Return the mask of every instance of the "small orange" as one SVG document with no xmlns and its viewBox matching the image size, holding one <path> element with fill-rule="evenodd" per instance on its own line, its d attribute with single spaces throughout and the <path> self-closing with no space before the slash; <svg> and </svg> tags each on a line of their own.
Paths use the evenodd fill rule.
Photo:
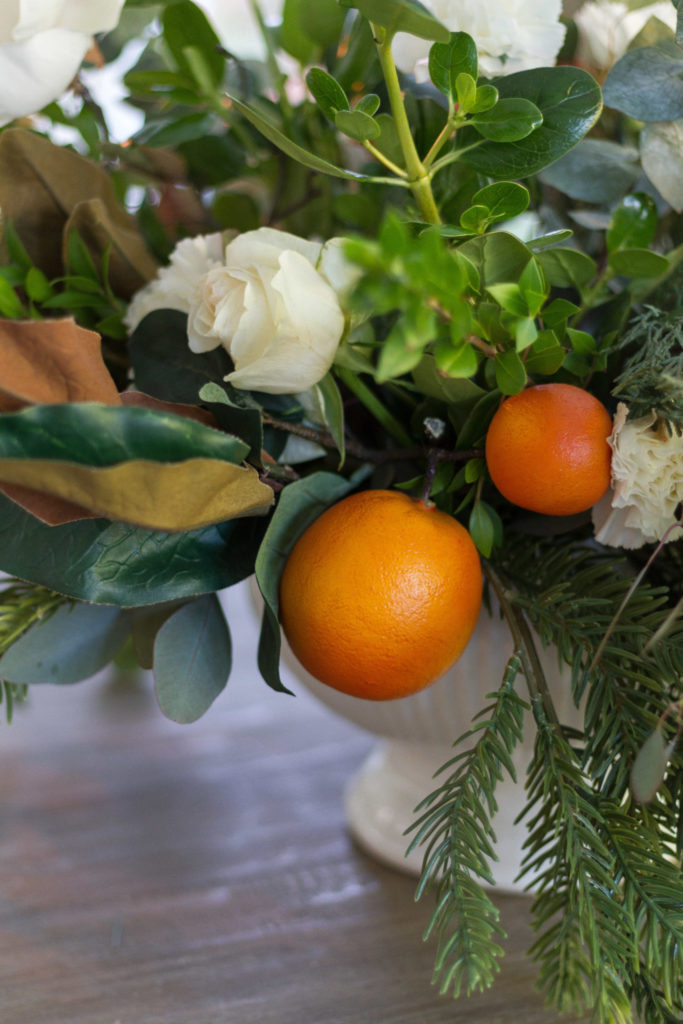
<svg viewBox="0 0 683 1024">
<path fill-rule="evenodd" d="M 284 632 L 296 657 L 314 677 L 338 691 L 373 700 L 390 700 L 419 691 L 442 675 L 461 655 L 474 629 L 481 605 L 482 575 L 478 552 L 467 531 L 454 518 L 399 491 L 369 490 L 349 496 L 325 511 L 300 537 L 287 560 L 280 586 L 280 611 Z"/>
<path fill-rule="evenodd" d="M 611 416 L 600 401 L 581 388 L 563 383 L 549 383 L 529 387 L 505 400 L 494 415 L 486 438 L 486 459 L 491 479 L 502 495 L 515 505 L 547 515 L 570 515 L 590 509 L 605 493 L 610 483 L 610 450 L 607 439 L 612 430 Z"/>
</svg>

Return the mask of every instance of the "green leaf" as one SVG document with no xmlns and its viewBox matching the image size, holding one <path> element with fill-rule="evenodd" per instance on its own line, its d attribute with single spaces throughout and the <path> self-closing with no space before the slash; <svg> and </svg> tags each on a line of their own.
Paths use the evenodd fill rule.
<svg viewBox="0 0 683 1024">
<path fill-rule="evenodd" d="M 597 265 L 593 259 L 579 250 L 559 246 L 537 253 L 537 258 L 550 285 L 562 288 L 574 287 L 580 291 L 594 278 L 597 272 Z"/>
<path fill-rule="evenodd" d="M 306 80 L 307 84 L 318 105 L 328 118 L 334 122 L 336 111 L 349 110 L 348 98 L 342 86 L 329 74 L 321 68 L 314 67 L 307 73 Z"/>
<path fill-rule="evenodd" d="M 229 631 L 218 599 L 215 594 L 208 594 L 182 606 L 168 617 L 156 634 L 153 653 L 155 689 L 161 711 L 169 718 L 182 724 L 192 723 L 202 716 L 225 687 L 231 670 L 231 643 Z"/>
<path fill-rule="evenodd" d="M 515 182 L 505 182 L 493 183 L 477 191 L 472 198 L 472 204 L 481 204 L 487 207 L 489 212 L 489 218 L 491 222 L 512 218 L 524 212 L 528 207 L 530 200 L 529 191 L 523 186 Z"/>
<path fill-rule="evenodd" d="M 245 404 L 246 398 L 228 385 L 222 386 L 212 382 L 202 386 L 198 396 L 203 405 L 211 412 L 221 429 L 240 438 L 249 446 L 249 457 L 260 461 L 263 445 L 263 422 L 260 408 L 255 404 Z"/>
<path fill-rule="evenodd" d="M 287 53 L 292 55 L 301 65 L 310 64 L 315 58 L 316 44 L 306 28 L 306 10 L 311 8 L 304 0 L 284 0 L 282 7 L 282 21 L 277 34 L 277 40 L 279 44 Z"/>
<path fill-rule="evenodd" d="M 511 395 L 521 392 L 525 387 L 527 380 L 526 368 L 516 350 L 507 350 L 497 355 L 495 361 L 495 376 L 498 389 L 505 395 Z"/>
<path fill-rule="evenodd" d="M 341 6 L 358 9 L 370 22 L 383 27 L 391 34 L 401 31 L 424 39 L 447 43 L 450 37 L 449 30 L 440 22 L 417 0 L 339 0 Z"/>
<path fill-rule="evenodd" d="M 532 255 L 529 249 L 515 236 L 502 231 L 496 231 L 489 234 L 467 241 L 460 247 L 459 252 L 473 262 L 481 275 L 483 287 L 488 288 L 492 285 L 517 281 L 521 276 Z"/>
<path fill-rule="evenodd" d="M 455 84 L 456 90 L 456 99 L 461 112 L 466 113 L 470 111 L 472 107 L 476 102 L 477 92 L 476 80 L 469 74 L 462 72 L 457 75 Z"/>
<path fill-rule="evenodd" d="M 683 49 L 671 41 L 652 47 L 642 47 L 629 51 L 611 68 L 603 87 L 603 95 L 605 104 L 637 120 L 648 122 L 672 121 L 683 117 Z"/>
<path fill-rule="evenodd" d="M 46 275 L 38 267 L 31 267 L 27 272 L 24 286 L 29 299 L 38 303 L 42 303 L 53 295 L 53 290 Z"/>
<path fill-rule="evenodd" d="M 19 237 L 11 220 L 3 225 L 2 241 L 12 262 L 16 264 L 23 270 L 27 271 L 33 266 L 33 262 L 26 249 Z"/>
<path fill-rule="evenodd" d="M 266 527 L 266 520 L 250 518 L 179 534 L 147 530 L 101 519 L 91 519 L 59 526 L 48 526 L 0 494 L 0 570 L 76 599 L 101 604 L 112 604 L 132 607 L 188 598 L 227 587 L 251 574 L 257 547 Z"/>
<path fill-rule="evenodd" d="M 376 120 L 358 109 L 352 111 L 340 110 L 334 116 L 334 123 L 341 132 L 356 141 L 361 142 L 378 138 L 381 133 L 381 127 Z"/>
<path fill-rule="evenodd" d="M 146 316 L 136 328 L 129 341 L 129 354 L 135 386 L 139 390 L 166 401 L 193 404 L 197 404 L 200 389 L 204 384 L 219 381 L 233 369 L 233 365 L 226 351 L 220 346 L 213 350 L 203 353 L 193 353 L 189 348 L 187 337 L 187 315 L 176 310 L 156 310 Z"/>
<path fill-rule="evenodd" d="M 488 83 L 477 88 L 474 100 L 470 107 L 470 113 L 477 113 L 485 111 L 495 106 L 499 99 L 499 94 L 497 89 Z"/>
<path fill-rule="evenodd" d="M 97 290 L 100 291 L 100 276 L 88 248 L 77 230 L 72 229 L 68 231 L 66 243 L 66 266 L 69 276 L 74 275 L 91 282 L 97 286 Z"/>
<path fill-rule="evenodd" d="M 539 313 L 547 294 L 547 287 L 537 259 L 531 258 L 527 264 L 519 279 L 519 287 L 527 306 L 528 313 L 533 317 Z"/>
<path fill-rule="evenodd" d="M 475 125 L 479 133 L 487 139 L 505 143 L 518 141 L 527 137 L 543 124 L 543 115 L 537 106 L 528 100 L 520 98 L 501 98 L 495 106 L 474 115 L 468 123 Z"/>
<path fill-rule="evenodd" d="M 481 233 L 485 231 L 491 220 L 488 207 L 484 205 L 477 204 L 470 207 L 463 212 L 460 217 L 460 225 L 466 233 Z"/>
<path fill-rule="evenodd" d="M 24 307 L 16 293 L 5 277 L 0 274 L 0 316 L 12 319 L 23 319 L 26 315 Z"/>
<path fill-rule="evenodd" d="M 610 254 L 609 263 L 612 269 L 617 273 L 629 278 L 656 278 L 666 273 L 670 265 L 666 257 L 644 248 L 624 248 Z"/>
<path fill-rule="evenodd" d="M 0 659 L 0 677 L 15 683 L 40 684 L 45 683 L 70 684 L 89 678 L 110 663 L 124 643 L 129 632 L 130 622 L 128 615 L 115 607 L 77 604 L 61 606 L 45 620 L 35 624 L 10 646 Z"/>
<path fill-rule="evenodd" d="M 631 247 L 646 248 L 652 243 L 656 232 L 658 220 L 656 202 L 646 193 L 638 192 L 624 197 L 618 207 L 613 211 L 606 237 L 608 251 L 611 253 L 618 249 Z"/>
<path fill-rule="evenodd" d="M 527 352 L 525 363 L 527 373 L 531 374 L 552 375 L 562 366 L 565 356 L 565 351 L 552 330 L 545 330 L 540 332 L 538 336 Z"/>
<path fill-rule="evenodd" d="M 569 153 L 541 172 L 540 178 L 545 184 L 557 189 L 572 198 L 591 203 L 610 203 L 621 197 L 638 179 L 641 173 L 637 150 L 608 140 L 587 138 L 582 140 Z"/>
<path fill-rule="evenodd" d="M 526 316 L 528 313 L 527 303 L 519 285 L 511 283 L 501 283 L 501 284 L 489 286 L 488 291 L 502 308 L 507 312 L 517 316 Z"/>
<path fill-rule="evenodd" d="M 319 472 L 288 485 L 282 492 L 259 551 L 255 568 L 257 581 L 265 602 L 258 654 L 258 665 L 263 678 L 273 689 L 288 692 L 280 680 L 279 665 L 281 642 L 279 620 L 279 581 L 289 554 L 301 534 L 326 508 L 338 501 L 352 490 L 356 484 L 334 474 Z"/>
<path fill-rule="evenodd" d="M 437 89 L 454 100 L 456 96 L 456 81 L 459 74 L 464 73 L 470 76 L 476 82 L 478 75 L 478 61 L 476 45 L 473 39 L 465 32 L 456 32 L 451 34 L 449 42 L 445 43 L 436 43 L 430 48 L 428 66 L 431 80 Z"/>
<path fill-rule="evenodd" d="M 225 65 L 225 59 L 220 50 L 220 41 L 201 9 L 187 0 L 179 2 L 167 4 L 163 13 L 162 20 L 164 41 L 181 71 L 193 78 L 193 64 L 188 59 L 187 48 L 194 48 L 200 52 L 214 86 L 219 85 L 222 79 Z"/>
<path fill-rule="evenodd" d="M 324 421 L 331 433 L 340 454 L 340 467 L 345 461 L 345 433 L 344 406 L 340 390 L 332 373 L 328 373 L 315 387 L 315 391 Z"/>
<path fill-rule="evenodd" d="M 479 171 L 493 178 L 520 178 L 535 174 L 562 156 L 576 145 L 596 121 L 601 111 L 601 95 L 599 86 L 589 74 L 581 69 L 566 66 L 522 71 L 496 80 L 496 85 L 502 98 L 525 98 L 540 110 L 543 117 L 542 125 L 525 138 L 512 143 L 503 143 L 487 140 L 463 155 L 461 159 Z M 466 127 L 459 132 L 464 147 L 481 140 L 474 130 Z"/>
<path fill-rule="evenodd" d="M 324 48 L 338 43 L 343 28 L 346 15 L 344 11 L 335 0 L 316 0 L 316 4 L 312 4 L 307 0 L 301 0 L 299 10 L 304 30 L 314 41 L 317 45 Z"/>
<path fill-rule="evenodd" d="M 500 391 L 493 390 L 483 394 L 476 403 L 466 419 L 457 437 L 457 449 L 465 450 L 478 445 L 483 441 L 489 424 L 500 403 Z"/>
<path fill-rule="evenodd" d="M 538 337 L 538 331 L 533 317 L 522 317 L 515 322 L 514 327 L 515 347 L 517 352 L 521 352 L 527 349 Z"/>
<path fill-rule="evenodd" d="M 456 344 L 444 340 L 436 343 L 434 347 L 434 355 L 437 367 L 443 373 L 452 378 L 470 378 L 477 372 L 478 366 L 477 354 L 473 346 L 467 342 Z"/>
<path fill-rule="evenodd" d="M 491 555 L 494 546 L 502 535 L 502 526 L 498 515 L 492 507 L 483 501 L 477 501 L 473 506 L 469 517 L 468 530 L 475 544 L 481 555 L 487 558 Z"/>
<path fill-rule="evenodd" d="M 483 389 L 469 380 L 444 377 L 438 370 L 434 357 L 429 354 L 425 354 L 413 372 L 413 378 L 418 389 L 424 394 L 447 402 L 453 410 L 466 414 L 473 408 L 481 397 L 486 394 Z"/>
<path fill-rule="evenodd" d="M 379 96 L 374 93 L 368 93 L 361 98 L 356 105 L 355 109 L 372 117 L 379 108 L 381 101 Z"/>
<path fill-rule="evenodd" d="M 283 134 L 274 124 L 254 109 L 248 106 L 231 94 L 226 93 L 233 107 L 244 117 L 260 131 L 262 135 L 288 156 L 309 168 L 332 176 L 360 181 L 373 181 L 372 176 L 350 171 L 339 167 L 308 151 Z"/>
</svg>

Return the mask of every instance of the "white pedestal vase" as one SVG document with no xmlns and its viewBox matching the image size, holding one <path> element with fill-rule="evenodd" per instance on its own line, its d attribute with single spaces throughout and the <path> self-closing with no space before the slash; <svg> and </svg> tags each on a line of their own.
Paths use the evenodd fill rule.
<svg viewBox="0 0 683 1024">
<path fill-rule="evenodd" d="M 283 638 L 283 658 L 288 669 L 307 690 L 333 711 L 380 738 L 376 746 L 348 785 L 345 794 L 345 810 L 349 829 L 360 845 L 380 861 L 412 874 L 419 875 L 423 856 L 420 847 L 405 857 L 410 838 L 404 833 L 415 819 L 415 808 L 437 785 L 432 776 L 453 755 L 452 742 L 469 729 L 473 718 L 487 705 L 486 695 L 498 689 L 513 646 L 508 625 L 497 615 L 491 616 L 483 609 L 473 637 L 456 665 L 435 684 L 410 697 L 384 702 L 367 701 L 342 694 L 316 681 L 296 660 Z M 499 811 L 494 822 L 499 860 L 492 867 L 497 888 L 521 892 L 522 886 L 514 882 L 521 865 L 526 828 L 514 822 L 524 805 L 524 781 L 533 750 L 535 727 L 529 712 L 525 717 L 524 741 L 518 745 L 513 756 L 518 781 L 506 778 L 495 788 Z M 539 651 L 541 659 L 561 722 L 578 727 L 581 719 L 572 701 L 568 674 L 560 673 L 554 651 Z M 524 681 L 520 679 L 520 694 L 525 697 Z"/>
</svg>

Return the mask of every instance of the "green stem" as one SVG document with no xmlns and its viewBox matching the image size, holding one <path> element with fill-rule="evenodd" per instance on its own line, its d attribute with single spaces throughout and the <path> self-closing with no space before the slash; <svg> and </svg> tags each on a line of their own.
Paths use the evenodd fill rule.
<svg viewBox="0 0 683 1024">
<path fill-rule="evenodd" d="M 393 34 L 382 27 L 370 24 L 376 41 L 379 60 L 383 75 L 399 141 L 404 158 L 408 182 L 421 214 L 427 223 L 440 224 L 441 220 L 431 187 L 430 177 L 418 154 L 403 101 L 402 93 L 391 48 Z"/>
<path fill-rule="evenodd" d="M 367 151 L 379 162 L 388 168 L 395 174 L 404 180 L 407 176 L 407 172 L 392 161 L 383 154 L 369 141 L 365 140 L 362 144 Z"/>
<path fill-rule="evenodd" d="M 403 446 L 411 446 L 411 439 L 402 425 L 383 404 L 372 390 L 360 380 L 356 374 L 344 367 L 336 366 L 334 371 L 338 377 L 359 400 L 376 420 Z"/>
</svg>

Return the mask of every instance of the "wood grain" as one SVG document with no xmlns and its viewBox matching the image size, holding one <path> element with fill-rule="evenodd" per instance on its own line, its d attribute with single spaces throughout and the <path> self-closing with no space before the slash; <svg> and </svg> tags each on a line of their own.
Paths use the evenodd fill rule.
<svg viewBox="0 0 683 1024">
<path fill-rule="evenodd" d="M 531 940 L 526 899 L 505 896 L 497 899 L 509 937 L 500 980 L 490 993 L 457 1002 L 439 996 L 430 984 L 433 948 L 420 940 L 430 907 L 414 904 L 414 880 L 377 864 L 352 845 L 345 828 L 342 807 L 343 786 L 371 747 L 372 739 L 303 695 L 293 698 L 270 692 L 256 675 L 251 646 L 244 638 L 229 688 L 200 722 L 183 728 L 163 719 L 154 702 L 150 680 L 115 682 L 104 676 L 70 688 L 33 687 L 31 705 L 20 710 L 12 727 L 1 726 L 0 783 L 0 1019 L 3 1024 L 224 1024 L 433 1024 L 456 1020 L 461 1024 L 549 1024 L 557 1019 L 534 990 L 534 970 L 523 955 Z"/>
</svg>

